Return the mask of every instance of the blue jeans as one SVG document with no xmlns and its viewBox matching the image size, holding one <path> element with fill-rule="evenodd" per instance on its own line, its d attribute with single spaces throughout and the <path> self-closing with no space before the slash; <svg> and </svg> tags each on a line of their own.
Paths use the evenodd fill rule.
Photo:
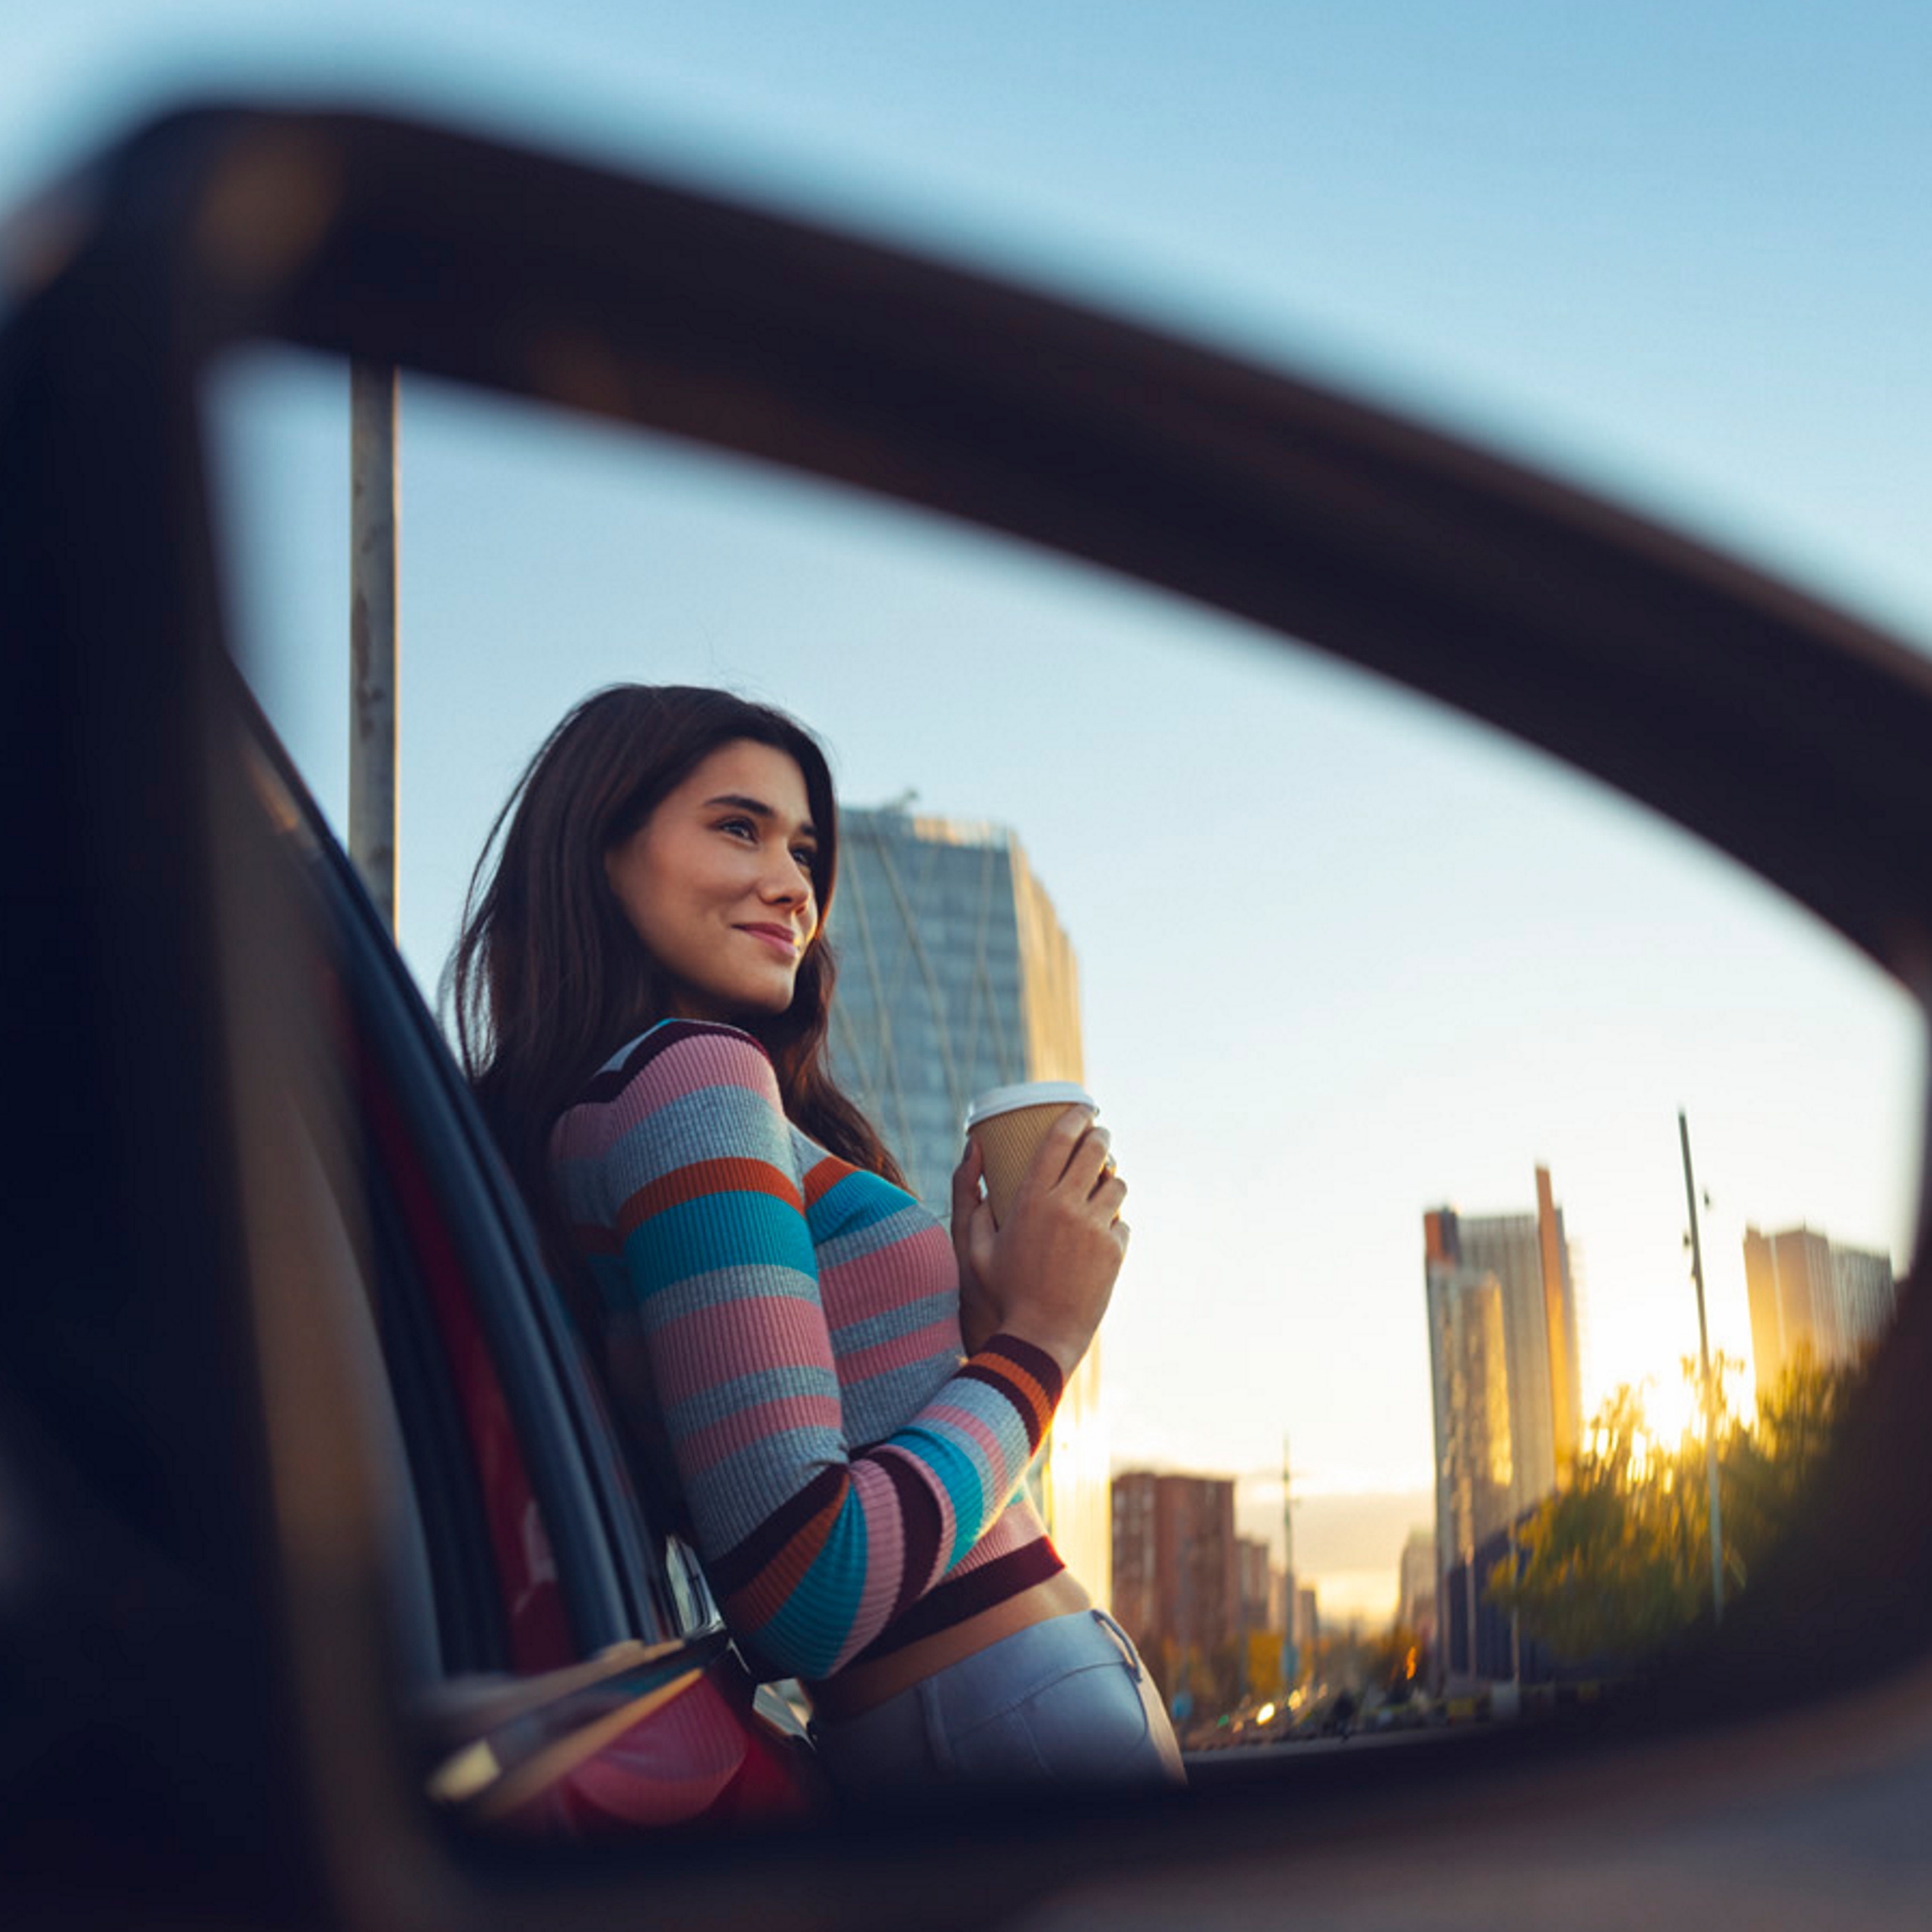
<svg viewBox="0 0 1932 1932">
<path fill-rule="evenodd" d="M 1158 1692 L 1129 1639 L 1109 1616 L 1097 1609 L 1053 1618 L 1018 1632 L 929 1677 L 873 1709 L 843 1721 L 815 1719 L 811 1732 L 832 1783 L 844 1793 L 957 1781 L 997 1782 L 1053 1780 L 1151 1786 L 1185 1782 L 1179 1752 Z"/>
</svg>

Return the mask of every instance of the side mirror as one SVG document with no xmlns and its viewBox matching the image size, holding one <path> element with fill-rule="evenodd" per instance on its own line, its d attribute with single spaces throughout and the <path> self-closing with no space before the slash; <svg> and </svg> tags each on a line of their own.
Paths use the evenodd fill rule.
<svg viewBox="0 0 1932 1932">
<path fill-rule="evenodd" d="M 197 1778 L 156 1812 L 126 1870 L 261 1908 L 387 1914 L 426 1897 L 480 1918 L 506 1888 L 556 1920 L 638 1909 L 772 1913 L 807 1892 L 842 1922 L 879 1922 L 943 1898 L 964 1923 L 1117 1870 L 1125 1821 L 1150 1884 L 1282 1847 L 1298 1872 L 1399 1798 L 1419 1843 L 1453 1840 L 1472 1779 L 1538 1781 L 1579 1831 L 1596 1762 L 1582 1745 L 1492 1729 L 1452 1757 L 1307 1763 L 1170 1806 L 976 1808 L 968 1818 L 899 1820 L 893 1878 L 864 1823 L 743 1840 L 679 1839 L 582 1861 L 473 1840 L 431 1815 L 385 1649 L 380 1485 L 343 1422 L 354 1400 L 328 1311 L 371 1237 L 327 1222 L 292 1124 L 340 1117 L 312 921 L 262 823 L 231 654 L 196 407 L 218 358 L 261 341 L 374 361 L 775 464 L 1096 564 L 1447 703 L 1618 787 L 1759 873 L 1922 998 L 1932 943 L 1932 864 L 1917 832 L 1932 805 L 1932 672 L 1907 648 L 1640 520 L 1349 398 L 1012 288 L 705 198 L 440 132 L 363 118 L 210 110 L 163 122 L 109 159 L 64 210 L 0 357 L 6 605 L 26 646 L 1 761 L 18 824 L 55 828 L 24 853 L 6 997 L 10 1059 L 47 1122 L 23 1166 L 2 1463 L 33 1499 L 46 1602 L 76 1561 L 58 1499 L 87 1495 L 92 1550 L 141 1587 L 55 1645 L 60 1683 L 84 1687 L 89 1655 L 138 1658 L 92 1699 L 85 1765 L 39 1803 L 46 1882 L 85 1876 L 106 1834 L 75 1802 L 96 1771 L 127 1816 L 189 1736 Z M 1664 1700 L 1723 1722 L 1789 1698 L 1794 1655 L 1819 1694 L 1923 1652 L 1932 1544 L 1915 1468 L 1932 1319 L 1907 1291 L 1811 1534 Z M 1698 1777 L 1668 1713 L 1641 1739 L 1661 1784 Z"/>
</svg>

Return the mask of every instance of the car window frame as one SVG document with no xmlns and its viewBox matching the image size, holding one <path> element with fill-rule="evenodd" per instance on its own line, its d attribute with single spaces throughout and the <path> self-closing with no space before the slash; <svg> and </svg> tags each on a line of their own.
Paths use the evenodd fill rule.
<svg viewBox="0 0 1932 1932">
<path fill-rule="evenodd" d="M 410 1352 L 456 1418 L 467 1487 L 481 1497 L 479 1427 L 495 1432 L 536 1508 L 555 1568 L 572 1651 L 513 1665 L 517 1644 L 502 1625 L 517 1587 L 499 1548 L 489 1567 L 497 1585 L 493 1616 L 468 1607 L 489 1636 L 463 1652 L 483 1668 L 560 1668 L 623 1642 L 654 1644 L 708 1633 L 717 1618 L 693 1619 L 668 1575 L 667 1540 L 632 1484 L 611 1417 L 541 1255 L 536 1231 L 443 1037 L 354 870 L 258 707 L 237 677 L 233 700 L 250 729 L 258 774 L 273 773 L 276 815 L 299 839 L 335 971 L 344 1063 L 351 1080 L 362 1180 L 377 1201 L 391 1276 L 378 1318 L 409 1331 Z M 451 1349 L 473 1357 L 476 1402 L 502 1418 L 482 1423 L 452 1376 Z M 473 1558 L 460 1571 L 471 1591 L 479 1571 Z M 431 1286 L 424 1274 L 440 1263 L 443 1280 Z"/>
</svg>

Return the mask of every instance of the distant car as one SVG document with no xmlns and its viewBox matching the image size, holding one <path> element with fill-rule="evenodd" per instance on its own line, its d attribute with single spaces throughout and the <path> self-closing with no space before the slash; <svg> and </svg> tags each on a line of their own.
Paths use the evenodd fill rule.
<svg viewBox="0 0 1932 1932">
<path fill-rule="evenodd" d="M 0 1369 L 0 1853 L 10 1914 L 122 1923 L 950 1926 L 1212 1922 L 1294 1909 L 1324 1924 L 1544 1923 L 1553 1899 L 1592 1924 L 1799 1922 L 1808 1896 L 1839 1923 L 1906 1924 L 1927 1897 L 1932 1615 L 1932 1301 L 1909 1292 L 1811 1534 L 1633 1725 L 1467 1726 L 1423 1751 L 1219 1753 L 1214 1793 L 1129 1800 L 1078 1791 L 830 1817 L 795 1720 L 742 1670 L 695 1574 L 638 1494 L 511 1190 L 435 1025 L 233 667 L 195 401 L 217 355 L 265 339 L 416 370 L 707 442 L 942 511 L 1195 597 L 1472 711 L 1609 780 L 1755 867 L 1922 994 L 1932 983 L 1932 670 L 1893 642 L 1636 518 L 1334 393 L 985 279 L 737 206 L 447 133 L 358 116 L 212 109 L 158 123 L 25 214 L 11 233 L 0 369 L 0 616 L 8 640 L 0 768 L 10 842 L 1 1021 L 13 1137 Z M 1362 1889 L 1362 1847 L 1394 1816 L 1417 1889 Z"/>
</svg>

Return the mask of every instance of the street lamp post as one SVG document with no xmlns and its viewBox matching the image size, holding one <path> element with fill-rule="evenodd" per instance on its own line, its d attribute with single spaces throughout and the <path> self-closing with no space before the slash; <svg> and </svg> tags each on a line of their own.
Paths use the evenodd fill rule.
<svg viewBox="0 0 1932 1932">
<path fill-rule="evenodd" d="M 390 931 L 396 930 L 397 768 L 398 507 L 396 452 L 397 373 L 394 367 L 357 362 L 351 371 L 351 724 L 349 799 L 349 854 Z"/>
<path fill-rule="evenodd" d="M 1698 1209 L 1686 1114 L 1680 1108 L 1678 1121 L 1690 1223 L 1689 1234 L 1699 1323 L 1702 1401 L 1704 1420 L 1712 1575 L 1711 1590 L 1714 1620 L 1721 1624 L 1724 1606 L 1721 1517 L 1716 1439 L 1717 1420 L 1708 1340 Z"/>
<path fill-rule="evenodd" d="M 1282 1451 L 1282 1501 L 1285 1567 L 1285 1614 L 1282 1658 L 1284 1704 L 1298 1682 L 1300 1657 L 1295 1637 L 1297 1585 L 1292 1512 L 1291 1468 L 1289 1438 L 1284 1434 Z"/>
</svg>

